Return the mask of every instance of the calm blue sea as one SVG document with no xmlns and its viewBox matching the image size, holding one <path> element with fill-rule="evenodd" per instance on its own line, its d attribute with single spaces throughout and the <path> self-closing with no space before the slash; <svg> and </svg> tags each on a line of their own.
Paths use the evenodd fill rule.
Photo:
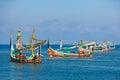
<svg viewBox="0 0 120 80">
<path fill-rule="evenodd" d="M 47 47 L 46 45 L 42 45 L 42 56 L 43 54 L 42 63 L 40 64 L 25 64 L 15 63 L 8 61 L 10 60 L 9 55 L 9 45 L 0 45 L 0 80 L 120 80 L 120 45 L 116 45 L 116 49 L 112 51 L 103 53 L 94 53 L 94 56 L 90 58 L 49 58 L 47 54 Z M 55 49 L 59 48 L 59 45 L 51 45 L 53 49 L 54 48 Z"/>
</svg>

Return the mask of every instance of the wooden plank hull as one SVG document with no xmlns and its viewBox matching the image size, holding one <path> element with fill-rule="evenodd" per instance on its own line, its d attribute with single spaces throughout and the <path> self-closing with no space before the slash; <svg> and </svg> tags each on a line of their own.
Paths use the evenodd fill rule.
<svg viewBox="0 0 120 80">
<path fill-rule="evenodd" d="M 86 54 L 81 54 L 75 53 L 65 54 L 52 49 L 50 46 L 48 49 L 48 55 L 51 57 L 92 57 L 94 55 L 90 53 L 91 54 L 84 53 Z"/>
<path fill-rule="evenodd" d="M 93 52 L 105 52 L 113 50 L 115 48 L 109 48 L 107 49 L 96 50 L 93 50 Z"/>
<path fill-rule="evenodd" d="M 35 55 L 35 57 L 28 58 L 20 56 L 19 57 L 12 54 L 10 56 L 11 61 L 10 59 L 11 62 L 22 63 L 40 63 L 41 61 L 41 56 L 37 55 Z M 17 55 L 18 55 L 18 54 L 17 53 Z"/>
</svg>

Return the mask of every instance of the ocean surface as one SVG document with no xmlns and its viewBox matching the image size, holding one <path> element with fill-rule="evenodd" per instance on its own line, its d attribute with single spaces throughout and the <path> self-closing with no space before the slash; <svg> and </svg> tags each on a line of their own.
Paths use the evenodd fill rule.
<svg viewBox="0 0 120 80">
<path fill-rule="evenodd" d="M 42 53 L 43 57 L 42 58 L 42 62 L 39 64 L 20 63 L 16 63 L 8 61 L 10 60 L 9 53 L 9 45 L 0 45 L 0 80 L 120 80 L 120 45 L 116 45 L 116 49 L 112 51 L 101 53 L 94 53 L 94 56 L 89 58 L 70 58 L 72 57 L 66 58 L 49 58 L 47 52 L 47 47 L 46 45 L 42 45 Z M 54 49 L 58 49 L 59 47 L 59 45 L 52 45 L 50 46 Z"/>
</svg>

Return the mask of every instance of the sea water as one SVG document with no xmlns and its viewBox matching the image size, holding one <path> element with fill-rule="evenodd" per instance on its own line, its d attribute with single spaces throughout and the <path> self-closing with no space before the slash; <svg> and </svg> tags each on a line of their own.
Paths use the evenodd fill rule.
<svg viewBox="0 0 120 80">
<path fill-rule="evenodd" d="M 42 62 L 39 64 L 22 63 L 18 63 L 10 62 L 9 51 L 9 45 L 0 45 L 0 80 L 120 80 L 120 45 L 116 45 L 116 49 L 108 52 L 100 53 L 94 53 L 94 56 L 89 58 L 71 58 L 73 57 L 65 58 L 49 58 L 47 52 L 47 47 L 46 45 L 42 45 L 42 53 L 43 57 L 42 58 Z M 58 49 L 59 47 L 59 45 L 52 45 L 50 46 L 54 49 Z"/>
</svg>

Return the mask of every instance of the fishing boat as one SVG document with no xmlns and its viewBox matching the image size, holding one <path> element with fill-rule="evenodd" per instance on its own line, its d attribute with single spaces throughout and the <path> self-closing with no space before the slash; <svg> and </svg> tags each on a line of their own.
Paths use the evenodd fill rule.
<svg viewBox="0 0 120 80">
<path fill-rule="evenodd" d="M 92 46 L 93 48 L 93 52 L 105 52 L 110 51 L 114 49 L 115 49 L 115 45 L 114 42 L 105 41 L 101 44 L 94 44 L 96 45 Z"/>
<path fill-rule="evenodd" d="M 81 41 L 78 45 L 78 46 L 83 47 L 87 49 L 92 51 L 93 52 L 105 52 L 115 49 L 115 44 L 111 42 L 104 40 L 105 41 L 101 44 L 99 44 L 95 41 L 87 42 L 83 42 L 81 39 Z"/>
<path fill-rule="evenodd" d="M 113 42 L 109 42 L 111 41 L 104 40 L 103 45 L 104 47 L 105 45 L 105 48 L 109 51 L 115 49 L 115 43 Z"/>
<path fill-rule="evenodd" d="M 84 52 L 83 49 L 84 48 L 79 47 L 78 53 L 74 52 L 67 53 L 61 52 L 57 50 L 52 49 L 49 45 L 49 39 L 48 42 L 48 53 L 49 57 L 92 57 L 93 55 L 91 52 L 84 49 Z M 80 51 L 81 49 L 82 51 Z"/>
<path fill-rule="evenodd" d="M 47 41 L 45 40 L 37 40 L 34 33 L 34 29 L 32 32 L 32 35 L 30 39 L 30 43 L 26 45 L 23 46 L 21 42 L 21 31 L 22 30 L 18 29 L 17 40 L 15 41 L 17 41 L 16 45 L 13 44 L 12 37 L 12 32 L 10 35 L 10 61 L 18 63 L 40 63 L 41 61 L 41 52 L 40 54 L 41 50 L 41 45 L 45 43 Z M 15 47 L 17 48 L 14 48 Z"/>
</svg>

